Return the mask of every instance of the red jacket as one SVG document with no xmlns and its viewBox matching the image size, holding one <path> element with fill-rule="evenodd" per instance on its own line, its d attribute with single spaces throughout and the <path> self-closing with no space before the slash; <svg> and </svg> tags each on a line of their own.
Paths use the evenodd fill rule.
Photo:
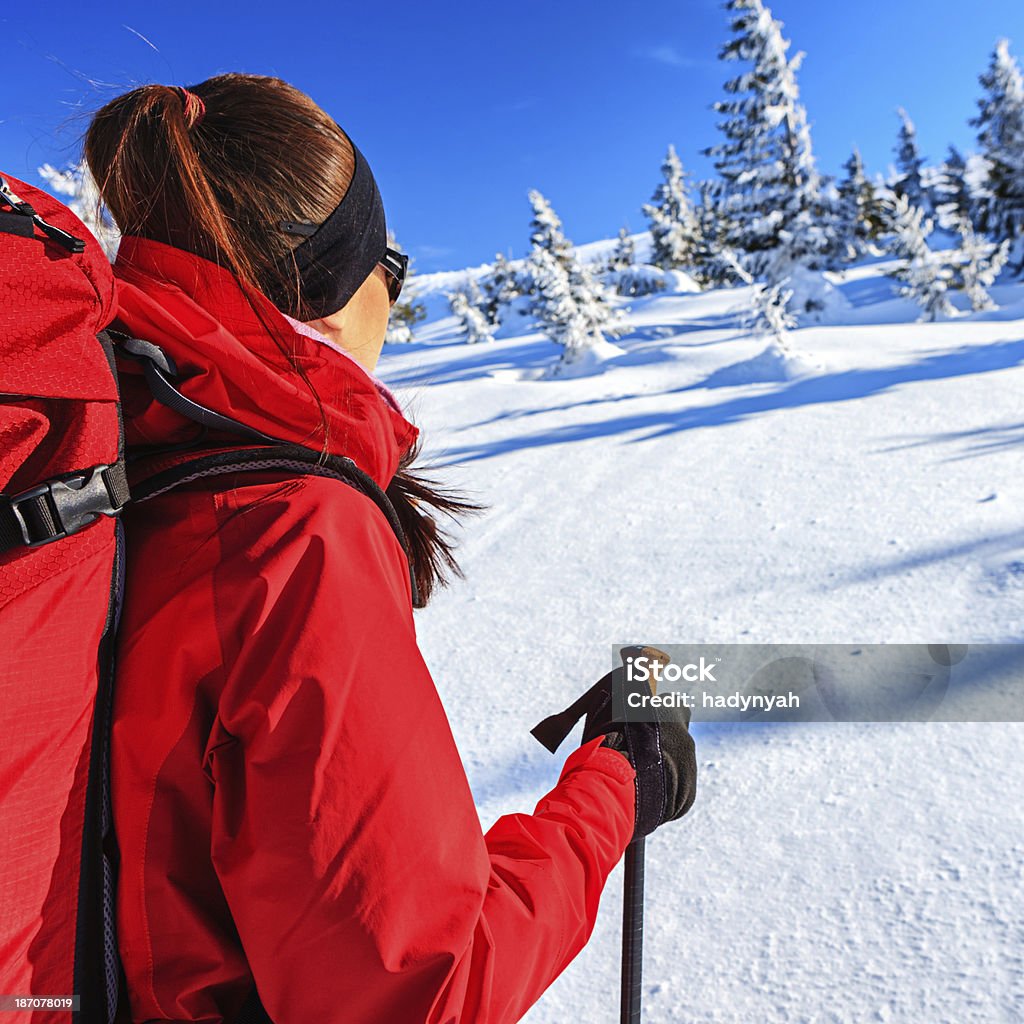
<svg viewBox="0 0 1024 1024">
<path fill-rule="evenodd" d="M 506 815 L 484 835 L 444 711 L 417 646 L 406 559 L 383 515 L 366 496 L 332 479 L 251 472 L 191 483 L 127 512 L 128 566 L 112 736 L 112 779 L 115 823 L 121 858 L 116 921 L 134 1021 L 231 1019 L 254 982 L 276 1024 L 515 1022 L 577 954 L 591 933 L 603 884 L 631 837 L 635 774 L 623 755 L 592 743 L 569 756 L 556 787 L 528 814 Z M 128 332 L 161 345 L 175 360 L 189 397 L 284 440 L 310 443 L 320 422 L 316 405 L 222 268 L 161 243 L 125 238 L 118 257 L 119 319 Z M 324 402 L 332 447 L 386 486 L 416 432 L 353 360 L 295 329 L 268 303 L 259 313 L 282 329 Z M 137 365 L 121 362 L 128 444 L 170 444 L 193 437 L 197 426 L 150 399 Z"/>
</svg>

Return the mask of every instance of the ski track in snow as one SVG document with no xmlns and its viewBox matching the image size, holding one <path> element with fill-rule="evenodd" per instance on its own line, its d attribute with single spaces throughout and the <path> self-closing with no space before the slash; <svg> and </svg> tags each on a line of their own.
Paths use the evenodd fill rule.
<svg viewBox="0 0 1024 1024">
<path fill-rule="evenodd" d="M 411 346 L 389 346 L 380 368 L 426 433 L 426 456 L 491 508 L 459 533 L 465 576 L 416 617 L 420 640 L 451 719 L 485 827 L 504 812 L 529 811 L 554 782 L 569 743 L 553 758 L 528 733 L 608 669 L 614 642 L 1010 642 L 1024 634 L 1024 480 L 1020 471 L 1024 429 L 1024 284 L 995 288 L 999 311 L 932 324 L 916 323 L 917 308 L 898 298 L 877 264 L 854 268 L 841 285 L 848 323 L 804 327 L 787 335 L 792 352 L 816 367 L 809 375 L 733 384 L 721 371 L 756 359 L 766 346 L 740 328 L 747 289 L 633 299 L 624 351 L 591 377 L 534 380 L 558 353 L 537 333 L 471 346 L 458 343 L 436 293 L 459 275 L 418 278 L 436 315 Z M 695 726 L 700 774 L 696 807 L 648 840 L 644 1019 L 647 1024 L 781 1022 L 1016 1022 L 1024 1020 L 1024 724 L 756 724 Z M 618 1021 L 621 866 L 609 880 L 593 940 L 526 1017 L 529 1024 Z"/>
</svg>

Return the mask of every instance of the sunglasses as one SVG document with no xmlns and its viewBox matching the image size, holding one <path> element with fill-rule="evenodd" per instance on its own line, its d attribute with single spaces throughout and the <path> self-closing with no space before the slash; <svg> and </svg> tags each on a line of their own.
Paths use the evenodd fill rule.
<svg viewBox="0 0 1024 1024">
<path fill-rule="evenodd" d="M 401 293 L 407 273 L 409 259 L 408 255 L 390 247 L 386 247 L 384 258 L 379 261 L 379 265 L 383 267 L 387 276 L 387 285 L 391 306 L 396 303 Z"/>
</svg>

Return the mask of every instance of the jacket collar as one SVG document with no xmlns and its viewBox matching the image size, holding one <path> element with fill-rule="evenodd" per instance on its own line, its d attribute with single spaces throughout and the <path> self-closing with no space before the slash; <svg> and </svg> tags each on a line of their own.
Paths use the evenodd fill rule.
<svg viewBox="0 0 1024 1024">
<path fill-rule="evenodd" d="M 192 400 L 272 436 L 318 450 L 324 445 L 321 418 L 313 394 L 281 350 L 289 351 L 319 395 L 327 422 L 328 452 L 351 458 L 383 488 L 391 481 L 401 457 L 417 437 L 417 429 L 389 402 L 378 381 L 350 357 L 334 349 L 314 332 L 299 329 L 261 294 L 250 304 L 227 269 L 186 251 L 145 238 L 123 237 L 114 266 L 118 301 L 117 319 L 128 333 L 159 345 L 171 356 L 178 370 L 178 388 Z M 118 360 L 128 445 L 173 445 L 195 436 L 198 427 L 191 421 L 152 399 L 138 365 L 123 357 Z M 210 434 L 231 443 L 229 435 Z"/>
</svg>

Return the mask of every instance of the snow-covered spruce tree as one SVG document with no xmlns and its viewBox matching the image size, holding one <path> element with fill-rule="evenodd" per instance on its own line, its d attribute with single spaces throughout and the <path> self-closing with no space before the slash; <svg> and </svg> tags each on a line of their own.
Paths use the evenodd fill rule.
<svg viewBox="0 0 1024 1024">
<path fill-rule="evenodd" d="M 735 258 L 723 259 L 723 253 L 727 251 L 726 234 L 726 222 L 716 184 L 710 181 L 702 181 L 698 187 L 700 199 L 694 211 L 698 224 L 698 242 L 694 251 L 690 272 L 696 282 L 703 288 L 731 287 L 741 282 L 734 270 Z"/>
<path fill-rule="evenodd" d="M 762 283 L 754 285 L 752 295 L 752 311 L 749 323 L 750 329 L 755 336 L 770 337 L 785 347 L 785 337 L 788 330 L 796 325 L 796 321 L 792 314 L 787 311 L 787 306 L 791 297 L 788 291 L 777 285 L 769 286 Z"/>
<path fill-rule="evenodd" d="M 1019 260 L 1018 272 L 1024 272 L 1024 245 L 1020 241 L 1024 236 L 1024 83 L 1019 66 L 1009 51 L 1009 42 L 1004 38 L 997 43 L 988 68 L 979 80 L 985 91 L 979 103 L 979 114 L 969 123 L 978 129 L 978 142 L 987 167 L 976 201 L 973 220 L 978 229 L 988 234 L 998 241 L 1009 239 L 1015 250 L 1014 258 Z"/>
<path fill-rule="evenodd" d="M 896 176 L 893 181 L 892 188 L 896 195 L 906 198 L 910 206 L 930 212 L 930 203 L 923 184 L 921 173 L 924 163 L 919 151 L 915 127 L 904 108 L 898 107 L 897 113 L 901 121 L 896 149 Z"/>
<path fill-rule="evenodd" d="M 636 260 L 635 244 L 625 225 L 619 231 L 616 242 L 608 261 L 608 270 L 613 271 L 623 271 L 633 266 Z"/>
<path fill-rule="evenodd" d="M 615 246 L 606 263 L 603 274 L 606 281 L 613 286 L 617 294 L 632 297 L 637 297 L 655 293 L 665 289 L 666 283 L 663 271 L 654 265 L 637 264 L 635 243 L 626 226 L 620 229 Z"/>
<path fill-rule="evenodd" d="M 459 321 L 461 330 L 467 343 L 474 343 L 492 341 L 494 328 L 481 307 L 484 300 L 479 287 L 475 279 L 470 278 L 464 288 L 454 291 L 448 295 L 450 310 Z"/>
<path fill-rule="evenodd" d="M 688 192 L 685 173 L 673 146 L 669 145 L 661 170 L 664 179 L 656 188 L 650 203 L 641 207 L 649 223 L 652 242 L 651 263 L 665 271 L 691 265 L 699 239 L 699 227 Z"/>
<path fill-rule="evenodd" d="M 120 235 L 109 213 L 102 205 L 98 189 L 86 163 L 82 162 L 71 164 L 63 170 L 59 170 L 48 163 L 42 165 L 37 172 L 52 193 L 61 197 L 63 202 L 72 210 L 99 241 L 108 258 L 114 259 L 120 239 Z"/>
<path fill-rule="evenodd" d="M 724 84 L 730 99 L 714 103 L 714 109 L 725 117 L 718 125 L 726 141 L 704 151 L 713 158 L 721 180 L 715 189 L 726 224 L 721 246 L 733 250 L 755 277 L 765 276 L 770 285 L 783 282 L 796 266 L 819 268 L 835 248 L 821 214 L 821 181 L 814 161 L 806 112 L 800 101 L 796 75 L 804 54 L 787 57 L 790 42 L 782 37 L 781 26 L 761 0 L 729 0 L 725 7 L 734 13 L 732 28 L 735 36 L 719 54 L 723 60 L 748 62 L 752 67 Z"/>
<path fill-rule="evenodd" d="M 614 308 L 611 290 L 601 283 L 592 269 L 577 258 L 569 242 L 561 252 L 561 258 L 551 246 L 552 236 L 534 232 L 532 236 L 533 244 L 526 268 L 532 284 L 532 311 L 545 335 L 565 349 L 560 363 L 568 364 L 576 361 L 586 349 L 605 344 L 606 338 L 616 336 L 622 332 L 619 312 Z M 558 236 L 564 241 L 559 222 Z M 536 212 L 538 207 L 530 194 Z"/>
<path fill-rule="evenodd" d="M 955 225 L 960 234 L 959 263 L 954 272 L 951 287 L 962 290 L 970 301 L 972 310 L 977 312 L 995 308 L 995 304 L 988 292 L 988 288 L 994 283 L 1009 257 L 1010 239 L 1005 239 L 999 243 L 990 242 L 978 236 L 968 216 L 962 214 Z"/>
<path fill-rule="evenodd" d="M 931 321 L 941 316 L 951 316 L 955 311 L 948 294 L 948 289 L 953 278 L 953 267 L 938 253 L 932 251 L 926 242 L 934 226 L 920 207 L 910 206 L 906 196 L 890 191 L 884 198 L 888 219 L 887 251 L 901 259 L 901 263 L 892 275 L 902 283 L 899 294 L 914 300 L 922 309 L 921 319 Z"/>
<path fill-rule="evenodd" d="M 588 329 L 573 298 L 568 274 L 564 266 L 545 248 L 535 247 L 528 260 L 535 291 L 532 310 L 545 334 L 554 342 L 564 347 L 563 361 L 572 362 L 592 341 L 592 334 Z"/>
<path fill-rule="evenodd" d="M 861 157 L 856 147 L 843 166 L 844 176 L 837 185 L 838 197 L 836 215 L 836 231 L 837 253 L 841 262 L 853 262 L 870 250 L 870 243 L 884 231 L 885 222 L 878 202 L 873 184 L 866 178 Z"/>
<path fill-rule="evenodd" d="M 480 307 L 490 324 L 497 329 L 502 319 L 502 310 L 510 305 L 512 301 L 520 295 L 519 275 L 502 253 L 497 253 L 489 273 L 484 276 L 481 282 L 483 297 Z"/>
<path fill-rule="evenodd" d="M 932 206 L 941 226 L 957 230 L 963 218 L 971 216 L 973 206 L 971 191 L 966 179 L 966 160 L 955 146 L 950 145 L 947 156 L 938 171 L 931 193 Z"/>
<path fill-rule="evenodd" d="M 617 294 L 630 297 L 640 297 L 656 293 L 665 290 L 667 283 L 664 271 L 652 265 L 642 264 L 636 264 L 611 273 Z"/>
<path fill-rule="evenodd" d="M 541 248 L 549 252 L 567 271 L 574 260 L 572 245 L 563 232 L 561 220 L 554 211 L 549 201 L 537 190 L 531 190 L 528 195 L 533 211 L 533 216 L 530 226 L 530 243 L 535 248 Z"/>
<path fill-rule="evenodd" d="M 417 300 L 409 286 L 413 275 L 413 266 L 414 260 L 410 257 L 406 274 L 402 295 L 397 303 L 392 307 L 385 336 L 385 343 L 410 343 L 413 339 L 413 329 L 416 324 L 426 319 L 427 311 L 423 303 Z M 399 248 L 394 235 L 388 232 L 388 246 Z"/>
</svg>

